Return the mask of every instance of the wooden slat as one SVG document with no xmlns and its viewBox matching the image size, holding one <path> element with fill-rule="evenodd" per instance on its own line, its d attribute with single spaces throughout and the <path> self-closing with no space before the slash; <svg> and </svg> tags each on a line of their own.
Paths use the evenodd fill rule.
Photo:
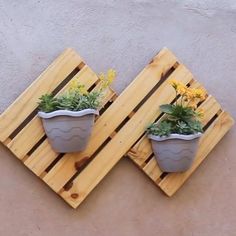
<svg viewBox="0 0 236 236">
<path fill-rule="evenodd" d="M 198 108 L 203 109 L 204 113 L 204 115 L 201 120 L 202 125 L 205 126 L 217 113 L 221 108 L 220 104 L 217 102 L 213 96 L 209 95 L 205 102 Z"/>
<path fill-rule="evenodd" d="M 50 145 L 48 141 L 48 139 L 46 139 L 31 155 L 24 163 L 30 170 L 38 176 L 40 176 L 53 161 L 58 157 L 58 153 L 54 152 Z"/>
<path fill-rule="evenodd" d="M 46 71 L 41 74 L 18 98 L 0 117 L 0 141 L 4 142 L 9 136 L 28 116 L 37 106 L 37 102 L 39 97 L 43 94 L 52 92 L 82 61 L 82 60 L 72 49 L 68 49 L 60 56 L 48 67 Z"/>
<path fill-rule="evenodd" d="M 24 161 L 24 164 L 30 169 L 38 176 L 40 176 L 51 163 L 57 158 L 58 154 L 52 148 L 47 139 L 45 139 L 41 145 Z M 102 104 L 103 105 L 105 105 L 114 95 L 115 94 L 113 90 L 111 89 L 107 89 L 103 97 Z M 99 86 L 98 84 L 97 87 Z"/>
<path fill-rule="evenodd" d="M 163 173 L 158 166 L 156 161 L 155 157 L 152 157 L 150 161 L 144 166 L 143 170 L 155 183 L 157 180 L 161 175 Z"/>
<path fill-rule="evenodd" d="M 77 207 L 93 189 L 103 178 L 119 160 L 135 142 L 145 131 L 146 126 L 151 122 L 153 122 L 160 114 L 159 106 L 165 102 L 169 103 L 173 100 L 175 96 L 175 91 L 169 86 L 169 82 L 170 78 L 163 83 L 139 109 L 132 117 L 119 131 L 114 137 L 97 155 L 91 162 L 76 178 L 73 182 L 73 187 L 68 191 L 61 192 L 61 196 L 73 207 Z M 183 73 L 181 77 L 183 83 L 188 83 L 192 79 L 192 75 L 187 71 L 188 73 Z M 78 198 L 73 198 L 74 194 L 78 194 Z M 118 96 L 117 100 L 120 98 Z"/>
<path fill-rule="evenodd" d="M 198 150 L 195 161 L 194 162 L 190 169 L 183 173 L 174 173 L 170 174 L 163 179 L 159 184 L 160 188 L 169 196 L 171 196 L 178 190 L 194 171 L 201 163 L 214 147 L 221 139 L 232 126 L 234 122 L 231 116 L 226 112 L 222 112 L 219 116 L 211 125 L 204 134 L 200 141 L 199 149 Z"/>
<path fill-rule="evenodd" d="M 176 59 L 174 55 L 167 49 L 163 49 L 153 60 L 153 62 L 146 67 L 137 77 L 121 94 L 115 101 L 104 113 L 96 122 L 91 136 L 90 141 L 85 151 L 74 155 L 68 154 L 63 157 L 54 167 L 43 179 L 54 191 L 58 192 L 64 185 L 76 172 L 74 167 L 74 163 L 88 156 L 90 157 L 99 147 L 112 133 L 131 112 L 142 100 L 152 89 L 160 80 L 163 74 L 164 74 L 176 63 Z"/>
<path fill-rule="evenodd" d="M 127 154 L 128 157 L 136 164 L 141 167 L 148 158 L 152 153 L 152 149 L 150 143 L 150 142 L 146 136 L 146 135 L 142 137 L 138 142 Z"/>
<path fill-rule="evenodd" d="M 42 126 L 40 118 L 36 115 L 18 134 L 18 135 L 7 144 L 7 146 L 19 159 L 23 159 L 25 156 L 40 139 L 45 135 L 44 130 Z M 84 66 L 72 79 L 71 81 L 78 81 L 82 84 L 85 85 L 85 88 L 88 89 L 97 81 L 98 81 L 98 77 L 96 75 L 88 66 Z M 58 95 L 62 93 L 67 89 L 68 89 L 69 83 L 68 83 L 56 94 Z"/>
</svg>

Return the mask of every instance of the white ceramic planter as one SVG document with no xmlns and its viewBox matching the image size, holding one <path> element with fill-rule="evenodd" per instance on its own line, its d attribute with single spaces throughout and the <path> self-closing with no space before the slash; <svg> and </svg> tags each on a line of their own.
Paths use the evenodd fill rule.
<svg viewBox="0 0 236 236">
<path fill-rule="evenodd" d="M 98 115 L 100 113 L 96 110 L 92 109 L 87 109 L 80 111 L 76 111 L 60 110 L 48 113 L 42 112 L 38 112 L 38 114 L 42 119 L 45 132 L 52 147 L 56 152 L 61 153 L 66 153 L 83 151 L 86 147 L 89 140 L 94 123 L 95 115 Z"/>
<path fill-rule="evenodd" d="M 195 157 L 198 146 L 199 139 L 203 133 L 197 133 L 192 135 L 188 135 L 172 134 L 169 136 L 159 137 L 161 136 L 148 135 L 148 137 L 151 141 L 153 151 L 155 155 L 157 161 L 160 168 L 163 172 L 183 172 L 189 169 Z"/>
</svg>

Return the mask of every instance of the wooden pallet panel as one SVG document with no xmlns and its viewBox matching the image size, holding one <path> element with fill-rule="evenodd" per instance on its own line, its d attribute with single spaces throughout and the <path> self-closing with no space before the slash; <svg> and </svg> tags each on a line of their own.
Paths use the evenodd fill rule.
<svg viewBox="0 0 236 236">
<path fill-rule="evenodd" d="M 57 162 L 63 155 L 54 152 L 48 142 L 40 119 L 37 115 L 37 104 L 40 96 L 46 93 L 52 93 L 56 96 L 66 90 L 71 82 L 72 81 L 78 81 L 85 86 L 88 91 L 92 91 L 98 89 L 100 85 L 97 75 L 88 67 L 77 53 L 72 49 L 67 49 L 31 84 L 17 99 L 0 117 L 0 141 L 21 161 L 33 172 L 42 179 L 47 173 Z M 104 94 L 102 99 L 101 114 L 105 111 L 113 101 L 116 96 L 112 89 L 108 89 Z"/>
<path fill-rule="evenodd" d="M 80 204 L 93 189 L 112 168 L 123 156 L 142 135 L 145 131 L 145 129 L 149 122 L 153 121 L 160 115 L 160 111 L 158 111 L 158 107 L 165 101 L 171 102 L 174 98 L 175 94 L 170 87 L 168 81 L 175 76 L 178 80 L 181 76 L 186 84 L 190 82 L 191 78 L 190 74 L 181 73 L 178 71 L 168 78 L 159 88 L 154 91 L 150 97 L 144 97 L 145 99 L 142 104 L 132 117 L 127 121 L 117 133 L 110 141 L 105 148 L 102 149 L 83 171 L 73 180 L 73 184 L 70 190 L 61 192 L 61 196 L 68 201 L 70 201 L 70 204 L 75 207 Z M 113 104 L 109 109 L 114 109 L 116 103 L 122 95 L 122 93 L 116 100 Z M 182 69 L 179 71 L 184 72 Z M 132 99 L 133 95 L 129 98 Z M 78 196 L 75 198 L 72 196 Z"/>
<path fill-rule="evenodd" d="M 15 156 L 48 185 L 53 190 L 60 195 L 73 207 L 77 207 L 97 184 L 115 164 L 128 150 L 136 141 L 143 129 L 141 125 L 136 131 L 138 136 L 131 137 L 129 142 L 121 149 L 119 147 L 126 140 L 126 128 L 130 133 L 136 125 L 146 121 L 151 117 L 155 118 L 156 114 L 153 111 L 147 118 L 142 121 L 142 111 L 146 113 L 150 108 L 153 102 L 160 97 L 168 99 L 173 99 L 173 94 L 169 93 L 167 84 L 163 84 L 159 94 L 158 92 L 153 93 L 153 88 L 159 85 L 164 76 L 176 65 L 176 58 L 169 50 L 165 49 L 160 52 L 153 60 L 115 101 L 116 94 L 109 89 L 103 99 L 103 107 L 100 115 L 96 120 L 89 144 L 85 151 L 79 153 L 62 155 L 54 152 L 49 144 L 43 129 L 42 124 L 37 115 L 37 102 L 39 97 L 46 92 L 52 92 L 56 96 L 67 88 L 69 81 L 74 80 L 78 80 L 85 85 L 89 91 L 97 88 L 99 82 L 97 77 L 92 71 L 72 49 L 68 49 L 7 109 L 0 117 L 1 141 L 6 146 L 13 152 Z M 185 69 L 180 67 L 175 73 L 182 73 L 186 79 L 186 83 L 191 79 Z M 16 114 L 15 109 L 19 110 L 24 109 L 27 105 L 28 107 L 18 120 L 12 118 Z M 112 156 L 111 160 L 105 165 L 108 156 L 113 152 L 111 149 L 117 150 L 118 147 L 120 150 L 116 155 Z M 79 182 L 79 192 L 73 191 Z M 82 180 L 83 188 L 80 187 Z M 73 63 L 67 61 L 71 59 Z M 66 57 L 70 59 L 62 59 Z M 68 55 L 73 54 L 73 57 Z M 56 77 L 59 76 L 60 80 Z"/>
<path fill-rule="evenodd" d="M 179 62 L 172 52 L 164 47 L 141 72 L 129 86 L 117 97 L 112 89 L 107 91 L 103 99 L 103 105 L 100 116 L 96 119 L 94 128 L 88 145 L 85 151 L 78 153 L 62 155 L 54 152 L 48 142 L 40 120 L 37 116 L 37 102 L 39 97 L 46 92 L 52 92 L 56 96 L 67 88 L 70 80 L 77 80 L 84 84 L 88 91 L 95 90 L 99 85 L 99 81 L 96 75 L 71 48 L 66 50 L 0 117 L 0 141 L 11 150 L 17 158 L 69 204 L 74 208 L 80 204 L 122 157 L 126 154 L 164 191 L 169 195 L 173 194 L 183 183 L 197 167 L 213 147 L 229 129 L 233 122 L 232 118 L 226 113 L 222 109 L 211 95 L 199 106 L 208 109 L 204 122 L 206 129 L 205 141 L 209 140 L 213 131 L 224 122 L 224 130 L 217 135 L 214 142 L 206 147 L 202 146 L 199 150 L 200 154 L 189 173 L 184 176 L 167 175 L 161 172 L 155 161 L 149 142 L 144 135 L 148 124 L 163 117 L 159 109 L 159 105 L 172 102 L 175 97 L 175 92 L 169 85 L 169 81 L 174 78 L 192 87 L 203 87 L 194 80 L 191 73 L 184 65 Z M 24 111 L 17 119 L 13 118 L 20 110 Z"/>
<path fill-rule="evenodd" d="M 233 125 L 234 121 L 230 114 L 224 111 L 223 109 L 213 96 L 207 94 L 207 99 L 200 104 L 199 105 L 198 109 L 204 109 L 205 114 L 202 120 L 203 125 L 205 130 L 204 134 L 200 140 L 199 148 L 194 162 L 190 169 L 183 173 L 163 173 L 158 166 L 151 148 L 151 144 L 145 134 L 141 137 L 135 145 L 128 151 L 127 156 L 161 189 L 169 196 L 171 196 L 178 190 L 197 168 L 222 138 Z M 189 86 L 192 87 L 205 89 L 193 78 Z M 159 121 L 164 117 L 161 117 L 155 121 Z M 177 59 L 180 67 L 182 65 Z M 181 77 L 179 81 L 182 81 Z"/>
<path fill-rule="evenodd" d="M 176 62 L 175 57 L 167 50 L 163 50 L 155 59 L 155 63 L 159 62 L 160 66 L 158 68 L 151 65 L 144 69 L 136 79 L 116 100 L 104 113 L 97 121 L 87 149 L 83 152 L 79 153 L 76 157 L 69 154 L 65 155 L 43 178 L 46 183 L 56 192 L 63 192 L 63 186 L 69 181 L 77 175 L 76 171 L 74 168 L 74 163 L 86 157 L 92 157 L 95 159 L 86 168 L 75 180 L 74 182 L 81 176 L 87 176 L 88 179 L 91 179 L 90 175 L 94 173 L 95 177 L 96 171 L 92 171 L 89 175 L 89 167 L 95 162 L 96 170 L 100 169 L 102 161 L 97 154 L 94 158 L 95 151 L 111 136 L 113 136 L 112 140 L 108 144 L 119 134 L 114 135 L 118 126 L 119 127 L 126 120 L 136 107 L 149 93 L 162 77 Z M 83 195 L 78 193 L 68 193 L 71 197 L 66 199 L 67 201 L 71 200 L 71 205 L 75 208 L 88 193 Z M 79 199 L 75 199 L 76 194 L 80 195 Z M 109 150 L 110 155 L 114 150 Z M 115 160 L 117 161 L 123 156 L 121 156 Z M 137 94 L 137 96 L 133 96 L 133 94 Z M 96 185 L 98 183 L 92 183 Z"/>
</svg>

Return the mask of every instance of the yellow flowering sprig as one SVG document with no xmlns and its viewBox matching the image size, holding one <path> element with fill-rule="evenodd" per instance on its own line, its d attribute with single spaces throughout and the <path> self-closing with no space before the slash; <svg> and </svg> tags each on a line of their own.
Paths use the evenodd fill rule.
<svg viewBox="0 0 236 236">
<path fill-rule="evenodd" d="M 176 96 L 179 95 L 180 95 L 181 99 L 181 105 L 184 106 L 191 107 L 194 109 L 196 109 L 198 103 L 202 101 L 206 98 L 206 94 L 205 93 L 202 89 L 192 88 L 187 87 L 187 86 L 179 81 L 174 79 L 175 80 L 171 80 L 170 83 L 175 90 L 176 92 Z"/>
<path fill-rule="evenodd" d="M 40 98 L 39 107 L 40 110 L 46 112 L 50 112 L 58 110 L 63 110 L 78 111 L 86 109 L 98 109 L 102 103 L 101 103 L 103 95 L 103 91 L 112 83 L 117 73 L 113 70 L 111 68 L 104 76 L 103 72 L 100 76 L 100 81 L 99 85 L 94 88 L 89 94 L 85 86 L 80 84 L 78 78 L 72 80 L 69 85 L 67 91 L 55 97 L 51 94 L 45 94 Z"/>
<path fill-rule="evenodd" d="M 106 74 L 102 73 L 101 72 L 98 76 L 101 82 L 100 81 L 100 86 L 98 90 L 97 91 L 101 92 L 110 86 L 114 80 L 116 76 L 116 71 L 112 69 L 109 69 Z M 87 95 L 88 93 L 84 85 L 79 84 L 79 82 L 78 80 L 74 80 L 70 82 L 69 88 L 69 92 L 78 92 L 82 95 Z"/>
<path fill-rule="evenodd" d="M 103 90 L 109 87 L 114 80 L 116 76 L 116 71 L 112 69 L 109 69 L 106 74 L 102 73 L 98 74 L 100 75 L 98 76 L 101 82 L 100 89 Z"/>
<path fill-rule="evenodd" d="M 78 81 L 74 80 L 70 82 L 69 88 L 69 92 L 77 92 L 82 95 L 87 95 L 88 93 L 84 85 L 79 84 Z"/>
<path fill-rule="evenodd" d="M 164 104 L 160 106 L 160 111 L 165 114 L 164 118 L 161 122 L 151 124 L 147 129 L 147 133 L 150 134 L 160 136 L 168 136 L 171 134 L 175 133 L 183 135 L 189 135 L 199 133 L 204 133 L 203 126 L 199 118 L 202 118 L 203 114 L 203 110 L 200 108 L 196 109 L 198 103 L 206 98 L 206 95 L 203 89 L 190 88 L 185 85 L 177 80 L 171 80 L 170 83 L 174 89 L 176 93 L 176 100 L 175 104 Z"/>
</svg>

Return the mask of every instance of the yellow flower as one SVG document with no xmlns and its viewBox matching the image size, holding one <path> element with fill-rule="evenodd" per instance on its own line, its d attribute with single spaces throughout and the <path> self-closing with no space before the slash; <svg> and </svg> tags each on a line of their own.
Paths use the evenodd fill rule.
<svg viewBox="0 0 236 236">
<path fill-rule="evenodd" d="M 194 109 L 198 108 L 197 107 L 197 104 L 195 100 L 193 100 L 188 103 L 188 107 L 190 107 Z"/>
<path fill-rule="evenodd" d="M 189 89 L 184 85 L 186 84 L 184 84 L 179 81 L 175 79 L 171 79 L 173 80 L 169 80 L 171 81 L 169 82 L 176 91 L 178 93 L 181 95 L 185 95 L 187 93 L 187 89 Z"/>
<path fill-rule="evenodd" d="M 79 93 L 82 95 L 87 95 L 88 93 L 84 85 L 79 85 L 78 88 Z"/>
<path fill-rule="evenodd" d="M 193 89 L 189 88 L 188 88 L 186 92 L 186 96 L 188 100 L 193 100 L 195 97 L 195 93 L 194 95 Z"/>
<path fill-rule="evenodd" d="M 172 86 L 176 91 L 180 83 L 178 80 L 174 79 L 173 79 L 169 81 L 169 84 L 172 85 Z"/>
<path fill-rule="evenodd" d="M 187 106 L 193 108 L 194 110 L 197 108 L 197 104 L 205 99 L 206 97 L 205 91 L 201 89 L 190 88 L 188 87 L 183 83 L 175 79 L 173 79 L 169 82 L 171 85 L 175 90 L 178 96 L 179 94 L 180 96 L 180 102 L 181 106 Z M 201 113 L 200 111 L 200 115 L 201 117 Z M 177 102 L 176 103 L 177 105 Z"/>
<path fill-rule="evenodd" d="M 205 92 L 201 89 L 193 89 L 194 96 L 199 99 L 200 99 L 200 101 L 204 100 L 206 96 Z"/>
<path fill-rule="evenodd" d="M 112 83 L 116 76 L 116 71 L 112 69 L 109 69 L 106 74 L 106 76 L 104 73 L 100 73 L 99 76 L 98 76 L 101 81 L 101 90 L 102 90 L 110 86 L 111 82 Z"/>
<path fill-rule="evenodd" d="M 109 69 L 107 73 L 107 77 L 109 84 L 110 85 L 114 80 L 116 76 L 116 71 L 112 69 Z"/>
<path fill-rule="evenodd" d="M 177 88 L 177 91 L 180 95 L 184 96 L 182 95 L 186 95 L 186 94 L 188 90 L 188 89 L 184 84 L 180 83 Z"/>
<path fill-rule="evenodd" d="M 69 90 L 74 91 L 72 90 L 76 90 L 78 87 L 78 82 L 75 80 L 74 80 L 70 82 L 69 86 Z"/>
<path fill-rule="evenodd" d="M 88 94 L 88 93 L 84 85 L 81 85 L 77 82 L 79 81 L 74 80 L 70 82 L 69 87 L 69 91 L 72 92 L 78 92 L 82 95 Z"/>
</svg>

